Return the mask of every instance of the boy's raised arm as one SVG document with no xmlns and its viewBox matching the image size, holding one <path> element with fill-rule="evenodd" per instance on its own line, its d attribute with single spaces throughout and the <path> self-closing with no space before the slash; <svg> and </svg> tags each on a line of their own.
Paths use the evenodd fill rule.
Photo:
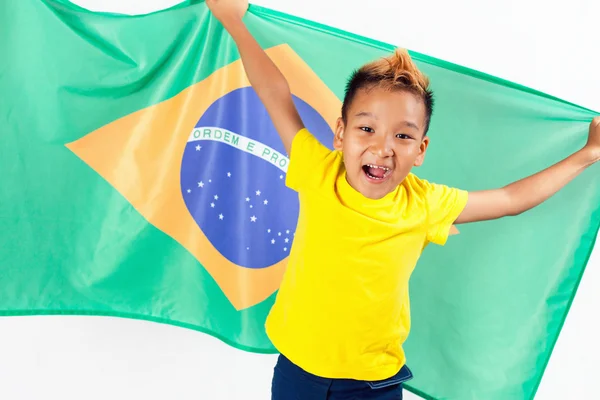
<svg viewBox="0 0 600 400">
<path fill-rule="evenodd" d="M 303 123 L 293 102 L 289 85 L 285 77 L 256 41 L 247 29 L 242 19 L 248 8 L 248 0 L 207 0 L 206 3 L 213 14 L 222 24 L 232 37 L 236 44 L 249 81 L 269 114 L 288 154 L 290 154 L 292 141 L 296 133 L 304 127 Z"/>
<path fill-rule="evenodd" d="M 563 160 L 544 170 L 499 189 L 481 191 L 469 193 L 469 197 L 466 207 L 454 223 L 459 224 L 487 220 L 517 215 L 537 206 L 551 197 L 588 167 L 600 160 L 600 117 L 595 117 L 590 126 L 587 144 L 580 150 Z M 597 182 L 600 184 L 600 175 Z"/>
</svg>

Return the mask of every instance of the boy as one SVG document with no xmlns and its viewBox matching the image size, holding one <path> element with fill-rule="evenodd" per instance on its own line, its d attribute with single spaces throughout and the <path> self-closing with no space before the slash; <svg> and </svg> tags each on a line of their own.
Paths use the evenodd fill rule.
<svg viewBox="0 0 600 400">
<path fill-rule="evenodd" d="M 429 142 L 427 134 L 434 104 L 427 78 L 418 70 L 406 52 L 398 51 L 393 56 L 364 65 L 349 80 L 340 117 L 335 132 L 333 152 L 322 145 L 306 129 L 294 106 L 286 79 L 249 33 L 241 19 L 248 8 L 247 0 L 207 0 L 208 6 L 237 44 L 249 80 L 268 112 L 291 159 L 285 183 L 299 194 L 300 214 L 286 273 L 266 324 L 267 335 L 281 354 L 276 365 L 272 385 L 272 400 L 379 399 L 402 399 L 402 382 L 411 378 L 402 347 L 410 328 L 408 280 L 426 243 L 445 244 L 452 225 L 517 215 L 545 201 L 585 169 L 600 159 L 600 117 L 593 120 L 586 146 L 566 159 L 543 171 L 499 189 L 468 193 L 462 190 L 428 182 L 412 175 L 411 168 L 422 164 Z"/>
</svg>

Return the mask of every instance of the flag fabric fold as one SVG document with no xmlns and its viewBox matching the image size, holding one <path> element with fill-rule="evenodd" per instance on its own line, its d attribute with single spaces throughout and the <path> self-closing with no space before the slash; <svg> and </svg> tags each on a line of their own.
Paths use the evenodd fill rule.
<svg viewBox="0 0 600 400">
<path fill-rule="evenodd" d="M 188 1 L 169 9 L 137 17 L 87 11 L 65 0 L 22 0 L 0 3 L 0 243 L 0 315 L 99 315 L 144 319 L 202 331 L 244 351 L 275 353 L 264 331 L 264 321 L 276 295 L 293 240 L 298 208 L 297 195 L 284 185 L 289 159 L 265 110 L 249 84 L 234 43 L 201 1 Z M 530 399 L 534 396 L 590 256 L 600 225 L 599 168 L 593 166 L 543 205 L 521 216 L 462 226 L 444 247 L 428 246 L 411 279 L 412 330 L 405 348 L 414 377 L 407 389 L 429 399 Z M 431 143 L 424 166 L 413 171 L 422 178 L 472 191 L 499 187 L 545 168 L 583 146 L 594 112 L 540 92 L 412 51 L 418 66 L 431 78 L 436 103 L 430 131 Z M 306 125 L 330 149 L 347 76 L 362 63 L 390 54 L 394 46 L 253 5 L 245 17 L 246 24 L 288 79 L 297 106 Z"/>
</svg>

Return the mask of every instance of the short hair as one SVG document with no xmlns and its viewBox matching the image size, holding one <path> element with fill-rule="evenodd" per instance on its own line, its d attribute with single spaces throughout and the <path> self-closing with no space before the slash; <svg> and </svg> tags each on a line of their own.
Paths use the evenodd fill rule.
<svg viewBox="0 0 600 400">
<path fill-rule="evenodd" d="M 362 89 L 367 89 L 377 87 L 389 90 L 407 91 L 414 94 L 422 99 L 424 103 L 426 112 L 424 135 L 428 133 L 434 103 L 433 94 L 429 86 L 429 78 L 419 70 L 405 49 L 396 49 L 394 53 L 390 56 L 373 61 L 364 65 L 352 73 L 346 84 L 345 93 L 342 109 L 342 119 L 346 124 L 348 110 L 358 91 Z"/>
</svg>

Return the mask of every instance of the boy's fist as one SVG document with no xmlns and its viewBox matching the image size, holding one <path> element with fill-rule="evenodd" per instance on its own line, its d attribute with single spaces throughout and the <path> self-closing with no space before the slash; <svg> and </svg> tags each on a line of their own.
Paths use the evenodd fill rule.
<svg viewBox="0 0 600 400">
<path fill-rule="evenodd" d="M 248 0 L 206 0 L 206 4 L 216 18 L 224 25 L 241 20 L 248 8 Z"/>
<path fill-rule="evenodd" d="M 589 135 L 588 140 L 586 146 L 590 151 L 592 155 L 593 162 L 600 161 L 600 115 L 599 117 L 595 117 L 590 125 L 589 131 Z"/>
</svg>

